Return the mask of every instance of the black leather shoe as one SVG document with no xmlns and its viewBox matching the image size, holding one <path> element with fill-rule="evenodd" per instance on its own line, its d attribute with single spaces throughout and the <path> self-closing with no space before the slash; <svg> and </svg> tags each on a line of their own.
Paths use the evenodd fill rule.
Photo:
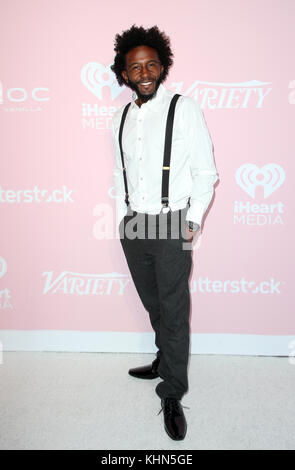
<svg viewBox="0 0 295 470">
<path fill-rule="evenodd" d="M 187 429 L 187 425 L 185 417 L 183 411 L 182 406 L 179 400 L 172 398 L 162 398 L 161 401 L 162 408 L 160 412 L 163 410 L 164 416 L 164 426 L 165 430 L 171 439 L 176 440 L 181 440 L 185 437 Z"/>
<path fill-rule="evenodd" d="M 129 373 L 131 376 L 143 379 L 153 379 L 159 377 L 159 375 L 157 371 L 160 360 L 158 357 L 149 365 L 131 369 L 130 368 Z"/>
</svg>

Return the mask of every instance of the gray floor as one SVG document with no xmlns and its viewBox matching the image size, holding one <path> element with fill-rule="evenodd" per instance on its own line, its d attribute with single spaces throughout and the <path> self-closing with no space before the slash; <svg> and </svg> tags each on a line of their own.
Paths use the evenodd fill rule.
<svg viewBox="0 0 295 470">
<path fill-rule="evenodd" d="M 234 356 L 208 356 L 192 355 L 190 359 L 189 374 L 190 389 L 181 402 L 190 409 L 184 409 L 188 425 L 186 440 L 177 442 L 170 439 L 163 428 L 163 412 L 159 416 L 160 401 L 153 389 L 160 379 L 145 381 L 130 377 L 127 372 L 129 368 L 151 363 L 155 356 L 151 354 L 69 353 L 3 352 L 3 362 L 0 366 L 0 449 L 156 449 L 160 450 L 191 449 L 295 449 L 295 365 L 291 365 L 287 358 Z"/>
</svg>

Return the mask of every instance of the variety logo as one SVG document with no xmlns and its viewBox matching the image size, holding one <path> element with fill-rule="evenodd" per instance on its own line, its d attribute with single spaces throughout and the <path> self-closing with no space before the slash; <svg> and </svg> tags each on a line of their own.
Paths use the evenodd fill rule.
<svg viewBox="0 0 295 470">
<path fill-rule="evenodd" d="M 0 105 L 4 105 L 4 111 L 39 111 L 43 109 L 39 106 L 45 102 L 50 101 L 49 93 L 49 89 L 45 87 L 36 87 L 30 90 L 24 88 L 18 87 L 10 88 L 4 91 L 2 82 L 0 80 Z M 5 104 L 9 104 L 11 107 L 5 107 Z M 38 104 L 38 106 L 31 106 Z M 23 106 L 20 106 L 20 102 Z M 12 103 L 15 106 L 11 106 Z"/>
<path fill-rule="evenodd" d="M 12 306 L 10 301 L 11 297 L 10 289 L 6 288 L 4 289 L 0 289 L 0 310 L 3 310 L 8 308 L 12 309 Z M 1 257 L 0 258 L 0 279 L 4 276 L 7 271 L 7 264 L 5 259 Z"/>
<path fill-rule="evenodd" d="M 268 86 L 272 82 L 263 82 L 256 80 L 251 81 L 232 83 L 215 82 L 199 81 L 195 81 L 187 90 L 183 90 L 183 82 L 173 82 L 172 86 L 176 91 L 176 93 L 181 93 L 186 96 L 190 96 L 196 100 L 202 109 L 206 108 L 211 109 L 236 109 L 240 108 L 244 109 L 249 107 L 262 108 L 264 99 L 270 92 L 272 88 Z"/>
<path fill-rule="evenodd" d="M 238 185 L 253 199 L 257 196 L 257 189 L 260 185 L 263 190 L 263 197 L 266 199 L 282 186 L 285 180 L 285 171 L 280 165 L 273 163 L 268 164 L 260 168 L 253 164 L 248 163 L 243 165 L 236 171 L 235 178 Z M 266 225 L 283 224 L 282 215 L 284 212 L 284 204 L 280 202 L 269 204 L 264 202 L 259 204 L 248 201 L 234 201 L 234 223 L 240 223 L 250 225 Z"/>
<path fill-rule="evenodd" d="M 125 287 L 129 283 L 129 279 L 127 275 L 114 272 L 113 273 L 99 274 L 93 274 L 75 273 L 67 271 L 63 271 L 56 279 L 53 279 L 53 271 L 45 272 L 43 274 L 46 278 L 43 293 L 44 295 L 49 293 L 54 294 L 59 293 L 69 295 L 109 295 L 113 294 L 118 295 L 123 295 Z"/>
</svg>

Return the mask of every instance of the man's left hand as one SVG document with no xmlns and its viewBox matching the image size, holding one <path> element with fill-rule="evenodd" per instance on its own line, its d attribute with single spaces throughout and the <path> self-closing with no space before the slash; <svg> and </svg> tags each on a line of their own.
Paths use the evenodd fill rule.
<svg viewBox="0 0 295 470">
<path fill-rule="evenodd" d="M 194 234 L 197 232 L 193 231 L 190 231 L 188 227 L 186 227 L 186 233 L 187 241 L 191 242 L 192 240 L 193 242 Z"/>
</svg>

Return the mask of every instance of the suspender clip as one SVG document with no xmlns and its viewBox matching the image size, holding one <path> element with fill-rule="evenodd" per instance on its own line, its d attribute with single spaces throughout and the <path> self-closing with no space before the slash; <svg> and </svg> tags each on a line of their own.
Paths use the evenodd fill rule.
<svg viewBox="0 0 295 470">
<path fill-rule="evenodd" d="M 161 198 L 162 206 L 164 207 L 168 207 L 168 203 L 169 201 L 168 197 L 163 197 Z"/>
<path fill-rule="evenodd" d="M 162 204 L 162 208 L 160 212 L 161 214 L 163 211 L 163 209 L 168 207 L 170 210 L 171 212 L 171 207 L 169 205 L 169 201 L 168 197 L 162 197 L 161 200 Z"/>
</svg>

